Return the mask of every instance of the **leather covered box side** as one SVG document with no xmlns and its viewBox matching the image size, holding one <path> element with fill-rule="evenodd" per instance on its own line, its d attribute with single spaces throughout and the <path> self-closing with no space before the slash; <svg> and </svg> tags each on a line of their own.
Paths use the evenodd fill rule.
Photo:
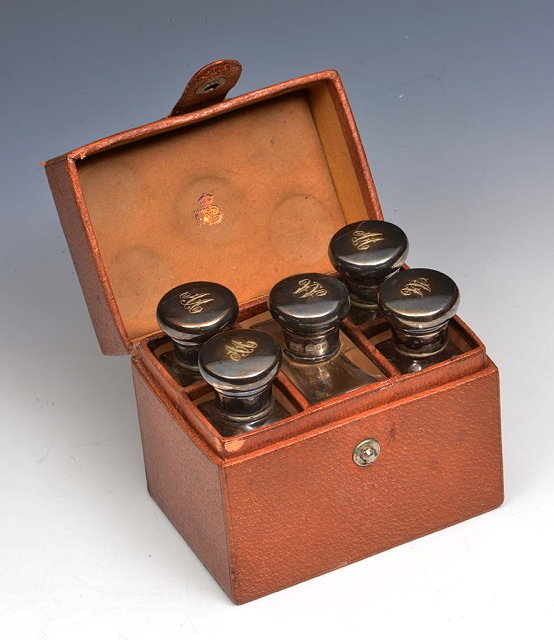
<svg viewBox="0 0 554 640">
<path fill-rule="evenodd" d="M 147 376 L 143 368 L 133 359 L 133 373 L 148 489 L 152 497 L 226 593 L 232 598 L 226 522 L 221 483 L 221 473 L 215 457 L 192 430 L 186 430 L 182 417 L 177 414 L 167 399 Z"/>
<path fill-rule="evenodd" d="M 375 409 L 259 452 L 233 461 L 225 466 L 227 496 L 235 574 L 235 593 L 237 602 L 245 602 L 305 580 L 477 515 L 500 505 L 503 499 L 502 461 L 499 404 L 498 371 L 491 361 L 487 368 L 466 378 Z M 369 437 L 380 442 L 381 453 L 375 462 L 365 467 L 356 466 L 352 457 L 354 447 Z"/>
</svg>

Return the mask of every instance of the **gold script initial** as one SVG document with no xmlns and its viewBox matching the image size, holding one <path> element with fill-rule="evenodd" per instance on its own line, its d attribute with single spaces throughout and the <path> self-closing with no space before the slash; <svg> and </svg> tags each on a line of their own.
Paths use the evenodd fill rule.
<svg viewBox="0 0 554 640">
<path fill-rule="evenodd" d="M 421 277 L 410 281 L 405 285 L 401 288 L 400 293 L 405 296 L 416 295 L 423 297 L 424 292 L 430 293 L 432 291 L 429 279 L 425 277 Z"/>
<path fill-rule="evenodd" d="M 258 343 L 254 341 L 245 341 L 231 340 L 231 343 L 225 345 L 225 350 L 227 355 L 230 359 L 234 361 L 238 361 L 250 355 L 255 351 L 258 346 Z"/>
<path fill-rule="evenodd" d="M 300 298 L 306 298 L 314 296 L 320 297 L 326 295 L 327 291 L 319 282 L 308 279 L 302 279 L 298 281 L 298 288 L 292 292 L 294 294 L 299 295 Z"/>
<path fill-rule="evenodd" d="M 384 240 L 383 234 L 379 232 L 371 232 L 358 230 L 353 232 L 352 237 L 352 244 L 359 250 L 367 250 L 371 245 L 383 240 Z"/>
<path fill-rule="evenodd" d="M 189 312 L 194 314 L 202 312 L 205 305 L 213 301 L 215 299 L 210 297 L 208 293 L 195 293 L 185 292 L 179 295 L 181 304 Z"/>
</svg>

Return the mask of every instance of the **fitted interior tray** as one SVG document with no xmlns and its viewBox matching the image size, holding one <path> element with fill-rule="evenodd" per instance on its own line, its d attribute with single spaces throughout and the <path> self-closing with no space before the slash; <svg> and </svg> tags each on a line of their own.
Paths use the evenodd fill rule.
<svg viewBox="0 0 554 640">
<path fill-rule="evenodd" d="M 243 434 L 227 437 L 222 436 L 203 415 L 197 406 L 198 401 L 210 393 L 210 388 L 203 380 L 185 388 L 178 384 L 159 361 L 157 357 L 161 349 L 171 349 L 171 343 L 161 332 L 153 334 L 138 343 L 133 357 L 141 361 L 146 372 L 168 397 L 176 408 L 211 448 L 223 458 L 241 455 L 306 432 L 324 423 L 328 423 L 429 390 L 476 372 L 488 365 L 484 344 L 459 317 L 455 316 L 450 323 L 450 338 L 463 350 L 461 354 L 415 373 L 402 374 L 374 347 L 375 343 L 385 338 L 390 331 L 385 322 L 376 322 L 370 327 L 358 327 L 346 318 L 341 324 L 342 332 L 382 374 L 382 378 L 371 384 L 311 405 L 281 371 L 275 383 L 276 390 L 296 412 L 288 418 Z M 267 312 L 267 297 L 262 297 L 240 306 L 238 325 L 249 326 L 255 317 Z"/>
</svg>

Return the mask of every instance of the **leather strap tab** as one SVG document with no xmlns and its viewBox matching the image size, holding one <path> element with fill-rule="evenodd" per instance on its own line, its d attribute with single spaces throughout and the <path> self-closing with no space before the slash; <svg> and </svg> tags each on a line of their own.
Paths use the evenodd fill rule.
<svg viewBox="0 0 554 640">
<path fill-rule="evenodd" d="M 228 92 L 233 88 L 240 78 L 242 67 L 237 60 L 224 59 L 210 63 L 202 68 L 193 75 L 180 98 L 170 113 L 170 117 L 180 115 L 203 108 L 224 100 Z"/>
</svg>

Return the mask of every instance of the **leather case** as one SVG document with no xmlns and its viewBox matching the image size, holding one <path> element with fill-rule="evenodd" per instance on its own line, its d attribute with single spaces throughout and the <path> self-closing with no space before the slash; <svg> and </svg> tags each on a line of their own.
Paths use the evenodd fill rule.
<svg viewBox="0 0 554 640">
<path fill-rule="evenodd" d="M 377 383 L 311 406 L 281 373 L 277 381 L 278 392 L 297 413 L 282 421 L 230 439 L 220 436 L 195 405 L 210 390 L 203 382 L 180 388 L 155 357 L 168 346 L 155 322 L 157 300 L 169 289 L 188 280 L 212 280 L 232 288 L 241 305 L 240 324 L 266 311 L 266 294 L 277 280 L 298 272 L 333 272 L 326 253 L 329 239 L 343 224 L 366 218 L 382 218 L 375 187 L 340 78 L 334 70 L 315 73 L 225 100 L 242 71 L 237 61 L 225 60 L 209 64 L 194 75 L 169 117 L 83 146 L 45 163 L 46 172 L 101 349 L 105 354 L 131 354 L 148 489 L 157 503 L 233 601 L 241 604 L 500 506 L 503 494 L 498 372 L 478 337 L 456 316 L 449 334 L 464 353 L 420 372 L 401 375 L 373 346 L 388 330 L 384 323 L 365 333 L 346 319 L 341 329 L 383 375 Z M 363 468 L 353 462 L 353 449 L 369 437 L 380 443 L 380 456 Z"/>
</svg>

